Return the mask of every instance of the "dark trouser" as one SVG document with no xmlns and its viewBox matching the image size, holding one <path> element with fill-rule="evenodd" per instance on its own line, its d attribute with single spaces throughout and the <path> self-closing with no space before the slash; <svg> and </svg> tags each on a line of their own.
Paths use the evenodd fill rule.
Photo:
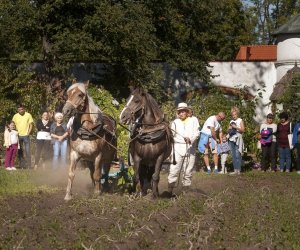
<svg viewBox="0 0 300 250">
<path fill-rule="evenodd" d="M 30 137 L 28 136 L 19 136 L 19 139 L 20 149 L 18 152 L 19 166 L 22 168 L 31 168 L 31 158 L 30 141 Z"/>
<path fill-rule="evenodd" d="M 265 171 L 269 168 L 269 164 L 271 163 L 271 169 L 272 167 L 275 171 L 276 169 L 276 158 L 277 160 L 276 153 L 276 142 L 272 142 L 272 143 L 265 145 L 263 145 L 261 146 L 262 150 L 262 158 L 261 162 L 262 170 L 266 170 Z"/>
<path fill-rule="evenodd" d="M 52 149 L 51 144 L 51 140 L 37 140 L 36 143 L 35 161 L 34 165 L 38 165 L 40 158 L 42 157 L 44 161 L 48 159 L 53 155 L 51 153 Z"/>
<path fill-rule="evenodd" d="M 297 143 L 295 146 L 297 150 L 297 171 L 300 171 L 300 143 Z"/>
</svg>

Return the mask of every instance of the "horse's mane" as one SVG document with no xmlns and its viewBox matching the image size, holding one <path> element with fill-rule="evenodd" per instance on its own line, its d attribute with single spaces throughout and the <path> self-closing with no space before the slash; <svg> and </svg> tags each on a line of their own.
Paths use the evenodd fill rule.
<svg viewBox="0 0 300 250">
<path fill-rule="evenodd" d="M 76 88 L 77 88 L 82 92 L 87 95 L 88 100 L 89 110 L 90 116 L 93 122 L 95 123 L 101 119 L 101 115 L 102 111 L 100 109 L 95 103 L 92 98 L 88 95 L 85 85 L 82 83 L 75 83 L 71 85 L 67 91 L 68 92 Z"/>
<path fill-rule="evenodd" d="M 152 110 L 153 113 L 155 118 L 155 123 L 159 123 L 163 121 L 164 117 L 164 114 L 160 107 L 154 98 L 148 93 L 141 89 L 139 89 L 139 93 L 143 93 L 147 102 L 148 106 L 147 107 Z"/>
</svg>

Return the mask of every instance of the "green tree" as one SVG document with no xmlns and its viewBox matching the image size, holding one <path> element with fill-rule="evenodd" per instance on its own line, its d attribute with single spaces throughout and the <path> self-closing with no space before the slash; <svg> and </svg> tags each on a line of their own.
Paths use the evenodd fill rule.
<svg viewBox="0 0 300 250">
<path fill-rule="evenodd" d="M 159 60 L 175 65 L 178 69 L 188 73 L 194 74 L 203 79 L 207 79 L 209 75 L 206 69 L 208 60 L 215 59 L 228 59 L 233 58 L 240 44 L 248 42 L 246 23 L 247 18 L 239 0 L 204 1 L 204 2 L 187 0 L 175 1 L 160 1 L 152 0 L 136 1 L 132 0 L 128 1 L 95 1 L 86 0 L 78 1 L 72 0 L 64 1 L 58 0 L 48 1 L 42 0 L 30 1 L 18 0 L 12 1 L 4 0 L 0 6 L 1 21 L 0 26 L 2 32 L 0 38 L 4 45 L 1 51 L 0 56 L 11 59 L 26 60 L 45 60 L 51 70 L 56 73 L 62 71 L 67 62 L 87 60 L 92 61 L 104 61 L 111 65 L 116 66 L 124 73 L 128 81 L 133 80 L 144 83 L 152 77 L 152 60 Z"/>
<path fill-rule="evenodd" d="M 5 86 L 4 91 L 13 89 L 15 102 L 24 102 L 30 106 L 35 114 L 44 106 L 53 108 L 60 102 L 61 94 L 51 83 L 56 77 L 62 81 L 61 89 L 71 77 L 68 70 L 72 62 L 105 62 L 106 66 L 105 70 L 106 74 L 101 83 L 115 94 L 122 96 L 129 94 L 125 90 L 130 83 L 142 85 L 157 97 L 160 101 L 168 100 L 168 91 L 158 86 L 163 78 L 161 66 L 154 62 L 164 62 L 183 72 L 187 78 L 192 76 L 209 83 L 210 76 L 207 70 L 208 61 L 216 59 L 233 59 L 240 44 L 248 43 L 252 36 L 248 35 L 247 16 L 239 0 L 215 0 L 211 1 L 173 0 L 168 1 L 148 0 L 137 1 L 105 0 L 101 1 L 91 0 L 50 0 L 3 0 L 0 4 L 0 38 L 1 44 L 0 53 L 5 71 L 14 62 L 13 66 L 9 69 L 12 73 L 10 77 L 0 80 Z M 43 62 L 46 70 L 42 73 L 34 72 L 29 67 L 34 60 Z M 40 97 L 32 91 L 41 92 Z M 10 95 L 4 94 L 9 99 Z"/>
<path fill-rule="evenodd" d="M 300 9 L 300 2 L 293 0 L 251 0 L 247 1 L 244 1 L 247 7 L 250 16 L 252 21 L 256 24 L 254 27 L 256 35 L 256 43 L 261 44 L 273 44 L 275 41 L 272 33 L 282 25 L 288 21 L 291 17 L 299 13 Z"/>
</svg>

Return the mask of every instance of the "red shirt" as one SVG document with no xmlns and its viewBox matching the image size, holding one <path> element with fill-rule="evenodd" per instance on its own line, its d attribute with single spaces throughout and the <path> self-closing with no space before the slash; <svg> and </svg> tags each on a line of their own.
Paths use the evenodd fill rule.
<svg viewBox="0 0 300 250">
<path fill-rule="evenodd" d="M 278 146 L 282 148 L 289 148 L 288 134 L 290 133 L 290 122 L 288 122 L 288 123 L 284 125 L 280 123 L 278 124 L 277 131 L 277 138 Z"/>
</svg>

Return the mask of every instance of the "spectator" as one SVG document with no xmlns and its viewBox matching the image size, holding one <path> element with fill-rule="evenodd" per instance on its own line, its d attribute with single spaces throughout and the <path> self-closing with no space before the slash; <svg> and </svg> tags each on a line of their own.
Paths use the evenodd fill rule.
<svg viewBox="0 0 300 250">
<path fill-rule="evenodd" d="M 229 124 L 229 132 L 228 132 L 230 135 L 229 140 L 229 144 L 231 151 L 234 170 L 234 172 L 230 174 L 240 174 L 241 170 L 242 160 L 242 155 L 244 148 L 243 138 L 242 134 L 244 133 L 245 129 L 244 123 L 242 119 L 240 118 L 239 117 L 239 110 L 236 106 L 231 109 L 231 113 L 232 119 Z"/>
<path fill-rule="evenodd" d="M 260 136 L 259 136 L 262 152 L 261 166 L 262 170 L 267 171 L 269 167 L 270 162 L 271 164 L 271 168 L 273 171 L 277 171 L 276 160 L 277 159 L 276 154 L 277 146 L 276 141 L 277 125 L 273 121 L 274 116 L 270 112 L 267 116 L 267 117 L 266 121 L 260 126 Z"/>
<path fill-rule="evenodd" d="M 209 148 L 210 148 L 212 155 L 213 153 L 214 171 L 216 173 L 218 173 L 218 156 L 217 145 L 220 141 L 217 137 L 216 131 L 217 132 L 218 130 L 219 134 L 219 138 L 222 138 L 222 130 L 221 126 L 219 122 L 223 121 L 225 118 L 225 114 L 222 112 L 220 112 L 216 115 L 210 116 L 205 122 L 201 131 L 201 134 L 198 146 L 200 153 L 204 153 L 204 161 L 207 169 L 207 173 L 211 173 L 211 168 L 209 162 L 209 158 L 208 154 Z"/>
<path fill-rule="evenodd" d="M 19 134 L 19 140 L 20 148 L 18 151 L 18 156 L 19 160 L 20 168 L 26 168 L 30 169 L 31 167 L 31 156 L 30 139 L 30 135 L 32 131 L 33 125 L 33 119 L 30 113 L 26 112 L 25 109 L 24 105 L 20 104 L 18 107 L 18 113 L 16 113 L 13 117 L 12 121 L 13 120 L 16 126 L 16 128 Z"/>
<path fill-rule="evenodd" d="M 35 157 L 34 169 L 36 170 L 38 167 L 39 162 L 42 155 L 43 163 L 43 168 L 45 167 L 44 162 L 52 156 L 51 151 L 52 151 L 51 146 L 51 142 L 50 127 L 52 123 L 49 119 L 49 113 L 46 111 L 44 111 L 40 120 L 39 118 L 36 124 L 37 132 L 36 148 Z"/>
<path fill-rule="evenodd" d="M 173 189 L 179 176 L 181 171 L 183 171 L 183 175 L 182 179 L 183 189 L 188 189 L 191 184 L 192 174 L 192 170 L 194 166 L 195 161 L 195 157 L 196 151 L 193 145 L 194 141 L 198 138 L 199 134 L 199 123 L 197 118 L 192 118 L 187 115 L 191 110 L 186 103 L 178 103 L 177 113 L 176 111 L 178 117 L 172 122 L 171 127 L 173 132 L 174 138 L 174 150 L 176 163 L 175 165 L 171 164 L 168 177 L 168 191 L 172 196 Z"/>
<path fill-rule="evenodd" d="M 67 126 L 63 121 L 63 114 L 59 112 L 55 114 L 54 119 L 55 117 L 55 122 L 51 124 L 50 131 L 53 147 L 53 161 L 52 166 L 53 164 L 53 169 L 56 169 L 59 165 L 59 161 L 63 168 L 64 167 L 66 163 L 67 155 L 67 147 L 68 143 L 67 141 L 68 135 Z M 59 155 L 60 157 L 60 162 L 59 159 Z"/>
<path fill-rule="evenodd" d="M 300 174 L 300 121 L 298 121 L 295 126 L 293 131 L 292 144 L 296 149 L 297 151 L 297 166 L 296 164 L 297 169 L 297 173 Z"/>
<path fill-rule="evenodd" d="M 292 126 L 288 119 L 288 114 L 285 112 L 279 113 L 279 117 L 280 121 L 277 126 L 277 138 L 279 154 L 280 168 L 280 172 L 284 172 L 284 169 L 286 172 L 290 172 L 291 164 L 291 153 L 288 135 L 292 133 Z"/>
<path fill-rule="evenodd" d="M 5 166 L 6 170 L 16 170 L 15 165 L 15 160 L 19 146 L 18 132 L 16 130 L 15 124 L 12 120 L 6 128 L 4 134 L 4 146 L 6 147 L 5 156 Z"/>
<path fill-rule="evenodd" d="M 227 172 L 226 163 L 228 155 L 229 155 L 230 149 L 228 141 L 228 138 L 226 134 L 224 133 L 223 132 L 222 139 L 222 140 L 220 144 L 218 144 L 218 154 L 220 155 L 221 165 L 221 171 L 218 173 L 222 174 L 226 174 Z"/>
</svg>

